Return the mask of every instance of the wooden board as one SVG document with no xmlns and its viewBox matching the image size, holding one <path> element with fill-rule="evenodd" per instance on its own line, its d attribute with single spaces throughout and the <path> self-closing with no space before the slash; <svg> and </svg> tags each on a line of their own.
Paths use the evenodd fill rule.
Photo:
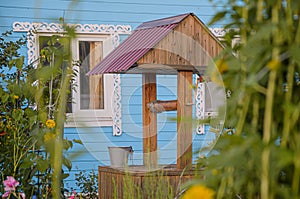
<svg viewBox="0 0 300 199">
<path fill-rule="evenodd" d="M 157 64 L 170 66 L 170 68 L 174 67 L 182 66 L 184 71 L 185 66 L 188 68 L 185 70 L 191 70 L 191 66 L 195 68 L 194 72 L 198 70 L 198 67 L 207 67 L 210 60 L 216 57 L 224 48 L 220 42 L 208 29 L 205 25 L 194 16 L 191 15 L 178 24 L 178 26 L 166 36 L 152 49 L 147 53 L 140 59 L 137 61 L 138 65 L 149 64 Z"/>
<path fill-rule="evenodd" d="M 107 166 L 98 166 L 98 182 L 99 186 L 98 199 L 119 199 L 128 198 L 128 194 L 131 194 L 129 198 L 137 198 L 137 195 L 141 195 L 145 198 L 150 199 L 156 199 L 156 196 L 150 196 L 149 190 L 155 193 L 159 187 L 163 186 L 164 190 L 170 190 L 176 193 L 178 189 L 178 187 L 188 180 L 194 178 L 195 174 L 195 167 L 188 170 L 177 169 L 175 165 L 169 165 L 158 170 L 152 171 L 150 172 L 146 167 L 141 165 L 135 166 L 130 166 L 126 168 L 114 168 Z M 201 168 L 200 172 L 203 170 Z"/>
<path fill-rule="evenodd" d="M 152 101 L 156 100 L 156 74 L 152 74 L 146 73 L 147 74 L 143 74 L 143 83 L 142 90 L 143 98 L 142 96 L 143 116 L 143 161 L 144 165 L 151 167 L 156 167 L 157 165 L 157 118 L 156 113 L 151 112 L 148 107 L 147 104 Z"/>
<path fill-rule="evenodd" d="M 192 103 L 193 105 L 192 96 L 192 77 L 193 73 L 190 71 L 178 71 L 177 101 L 177 157 L 177 169 L 183 169 L 188 166 L 192 166 Z"/>
</svg>

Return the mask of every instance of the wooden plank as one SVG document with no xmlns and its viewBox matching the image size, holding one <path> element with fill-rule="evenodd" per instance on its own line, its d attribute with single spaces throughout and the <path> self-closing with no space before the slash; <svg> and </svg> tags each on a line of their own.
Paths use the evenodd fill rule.
<svg viewBox="0 0 300 199">
<path fill-rule="evenodd" d="M 177 32 L 173 30 L 171 33 L 172 34 L 169 34 L 167 39 L 168 39 L 167 47 L 165 48 L 170 49 L 168 54 L 167 56 L 167 60 L 166 60 L 169 65 L 171 64 L 175 64 L 178 63 L 174 60 L 176 60 L 175 53 L 176 55 L 176 50 L 172 50 L 175 49 L 176 49 L 177 45 L 178 45 L 178 41 L 176 40 L 176 36 L 174 36 L 178 33 Z"/>
<path fill-rule="evenodd" d="M 177 110 L 177 100 L 156 100 L 156 101 L 148 103 L 148 107 L 151 112 L 160 113 L 166 111 L 172 111 Z"/>
<path fill-rule="evenodd" d="M 143 74 L 143 82 L 142 91 L 143 95 L 142 99 L 143 113 L 143 162 L 145 166 L 150 167 L 156 167 L 157 165 L 157 118 L 156 113 L 152 113 L 147 106 L 148 103 L 153 101 L 156 100 L 157 91 L 156 90 L 156 74 L 152 74 L 146 73 L 147 74 Z"/>
<path fill-rule="evenodd" d="M 102 197 L 101 193 L 102 194 L 101 188 L 103 185 L 101 179 L 102 174 L 101 176 L 101 170 L 99 166 L 98 169 L 98 199 L 101 199 Z"/>
<path fill-rule="evenodd" d="M 106 194 L 105 198 L 114 198 L 111 196 L 113 196 L 112 192 L 113 192 L 112 186 L 113 186 L 112 178 L 112 174 L 110 173 L 106 173 L 106 187 L 105 192 L 106 192 L 105 196 Z"/>
<path fill-rule="evenodd" d="M 101 186 L 100 184 L 101 188 L 101 192 L 100 197 L 101 195 L 100 199 L 105 198 L 106 198 L 106 188 L 107 184 L 106 177 L 106 173 L 103 172 L 101 175 L 101 182 L 100 180 Z"/>
<path fill-rule="evenodd" d="M 115 193 L 116 195 L 119 191 L 120 187 L 117 186 L 117 178 L 118 174 L 114 174 L 116 173 L 112 174 L 111 175 L 111 190 L 110 188 L 111 192 L 111 197 L 114 198 L 115 198 Z"/>
<path fill-rule="evenodd" d="M 123 194 L 124 180 L 124 175 L 120 174 L 119 174 L 117 178 L 118 183 L 117 181 L 118 193 L 118 198 L 123 198 Z"/>
<path fill-rule="evenodd" d="M 118 193 L 117 198 L 122 199 L 125 194 L 133 194 L 132 197 L 137 199 L 138 189 L 143 192 L 139 193 L 141 194 L 146 198 L 151 198 L 146 193 L 145 189 L 149 189 L 148 185 L 152 186 L 154 191 L 160 183 L 167 186 L 173 186 L 174 192 L 179 183 L 185 182 L 193 177 L 195 173 L 195 166 L 189 169 L 184 171 L 184 174 L 182 169 L 177 169 L 175 165 L 169 165 L 161 170 L 151 171 L 147 170 L 145 166 L 140 165 L 138 166 L 131 166 L 126 169 L 117 169 L 110 167 L 98 167 L 98 179 L 100 179 L 99 186 L 101 186 L 101 190 L 99 193 L 99 198 L 104 199 L 114 199 L 113 179 L 115 179 L 116 185 L 116 189 Z M 125 180 L 130 186 L 130 190 L 124 189 L 125 185 Z M 127 193 L 123 192 L 127 190 Z"/>
<path fill-rule="evenodd" d="M 183 60 L 187 60 L 184 63 L 184 65 L 189 64 L 187 61 L 191 61 L 192 53 L 194 53 L 192 50 L 193 37 L 194 31 L 193 32 L 194 22 L 195 20 L 193 16 L 190 15 L 181 22 L 180 25 L 182 26 L 181 30 L 182 36 L 182 44 L 181 46 L 182 50 L 182 54 Z"/>
<path fill-rule="evenodd" d="M 193 60 L 192 64 L 196 66 L 201 66 L 201 59 L 204 54 L 204 51 L 201 45 L 202 32 L 201 34 L 201 32 L 202 28 L 198 22 L 198 21 L 195 20 L 194 25 L 194 35 L 193 37 L 195 41 L 194 46 Z"/>
<path fill-rule="evenodd" d="M 89 81 L 90 89 L 89 94 L 90 92 L 89 108 L 92 109 L 104 109 L 103 92 L 104 92 L 103 87 L 103 74 L 99 75 L 89 76 Z M 91 69 L 101 61 L 103 56 L 102 53 L 102 42 L 90 42 L 90 52 L 89 56 L 90 68 Z"/>
<path fill-rule="evenodd" d="M 192 166 L 192 108 L 192 77 L 193 73 L 189 71 L 178 71 L 178 80 L 177 95 L 178 99 L 177 106 L 177 118 L 178 116 L 177 123 L 177 169 L 183 169 L 188 166 Z"/>
<path fill-rule="evenodd" d="M 169 66 L 175 70 L 179 70 L 175 66 L 181 65 L 181 67 L 190 66 L 207 66 L 210 59 L 215 57 L 223 50 L 223 46 L 221 44 L 205 26 L 205 25 L 194 17 L 195 16 L 190 15 L 181 22 L 152 49 L 147 53 L 139 60 L 137 61 L 138 65 L 143 64 L 151 63 L 164 65 Z"/>
</svg>

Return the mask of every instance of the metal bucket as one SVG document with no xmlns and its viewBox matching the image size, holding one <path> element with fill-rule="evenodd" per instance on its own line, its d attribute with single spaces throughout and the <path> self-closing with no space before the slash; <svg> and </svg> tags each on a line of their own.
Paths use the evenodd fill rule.
<svg viewBox="0 0 300 199">
<path fill-rule="evenodd" d="M 128 158 L 130 153 L 134 153 L 133 152 L 132 146 L 127 146 L 129 147 L 108 147 L 109 151 L 111 167 L 123 167 L 128 165 Z"/>
</svg>

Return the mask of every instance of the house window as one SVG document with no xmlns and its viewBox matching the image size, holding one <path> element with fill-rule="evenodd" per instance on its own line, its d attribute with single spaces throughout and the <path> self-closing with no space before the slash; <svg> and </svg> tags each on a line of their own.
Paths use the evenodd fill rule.
<svg viewBox="0 0 300 199">
<path fill-rule="evenodd" d="M 55 44 L 61 49 L 66 47 L 62 45 L 69 45 L 72 52 L 72 59 L 79 64 L 73 66 L 74 70 L 76 74 L 74 84 L 70 90 L 67 107 L 67 119 L 66 126 L 74 126 L 78 127 L 83 126 L 113 126 L 113 115 L 112 111 L 113 91 L 114 80 L 112 75 L 107 74 L 103 75 L 88 76 L 85 74 L 98 64 L 103 58 L 109 52 L 113 49 L 112 41 L 110 35 L 80 35 L 73 39 L 60 35 L 56 35 L 55 38 L 63 42 Z M 48 47 L 50 39 L 53 38 L 51 34 L 38 34 L 38 45 L 39 53 L 42 53 L 42 50 Z M 46 60 L 41 60 L 45 66 L 51 64 Z"/>
<path fill-rule="evenodd" d="M 75 127 L 82 126 L 86 127 L 95 126 L 112 126 L 113 131 L 113 135 L 122 135 L 121 110 L 121 95 L 120 76 L 116 74 L 112 75 L 105 74 L 94 81 L 99 82 L 102 87 L 98 88 L 103 90 L 99 92 L 98 96 L 91 99 L 90 95 L 94 92 L 87 88 L 93 87 L 96 83 L 89 83 L 87 87 L 82 87 L 82 90 L 86 91 L 85 97 L 80 97 L 81 94 L 78 86 L 76 91 L 72 92 L 72 98 L 74 103 L 69 103 L 67 122 L 66 122 L 65 127 Z M 68 24 L 73 27 L 74 27 L 77 38 L 70 41 L 73 54 L 73 60 L 80 60 L 80 53 L 82 61 L 85 59 L 80 46 L 80 42 L 89 48 L 89 51 L 95 51 L 91 45 L 102 45 L 102 52 L 100 49 L 100 54 L 96 53 L 99 57 L 95 59 L 103 58 L 115 47 L 119 44 L 121 35 L 128 36 L 132 30 L 131 26 L 127 25 L 95 24 Z M 18 32 L 27 33 L 28 38 L 27 42 L 28 52 L 28 64 L 35 64 L 39 56 L 39 37 L 47 35 L 63 33 L 65 31 L 62 24 L 50 23 L 13 22 L 13 31 Z M 79 86 L 82 85 L 80 81 L 80 73 L 79 67 L 74 67 L 75 71 L 79 72 L 76 77 L 76 81 Z M 82 79 L 85 74 L 82 69 L 81 73 Z M 88 109 L 86 106 L 85 101 L 89 102 Z M 92 101 L 94 107 L 90 106 L 90 101 Z M 89 62 L 95 58 L 89 59 Z M 92 53 L 88 53 L 90 57 Z M 95 102 L 95 101 L 97 101 L 97 107 Z"/>
<path fill-rule="evenodd" d="M 94 67 L 98 63 L 102 60 L 103 54 L 103 45 L 102 41 L 79 41 L 77 45 L 79 50 L 79 59 L 81 64 L 80 67 L 80 109 L 104 109 L 104 92 L 103 79 L 103 75 L 91 76 L 89 77 L 85 74 Z"/>
<path fill-rule="evenodd" d="M 70 49 L 70 38 L 66 37 L 63 37 L 59 35 L 39 35 L 38 40 L 38 47 L 40 56 L 40 62 L 42 62 L 43 66 L 49 66 L 52 64 L 56 65 L 58 57 L 57 59 L 57 57 L 52 58 L 52 56 L 46 56 L 49 52 L 54 50 L 53 47 L 61 53 L 63 53 L 64 49 L 66 50 L 66 44 Z M 70 87 L 68 91 L 68 95 L 66 111 L 67 113 L 71 113 L 72 111 L 72 99 L 71 84 Z M 61 63 L 64 65 L 64 62 Z M 49 59 L 53 59 L 52 61 Z"/>
<path fill-rule="evenodd" d="M 79 61 L 79 66 L 74 66 L 74 70 L 77 71 L 75 82 L 76 86 L 72 93 L 73 98 L 72 109 L 72 113 L 68 114 L 69 119 L 67 123 L 75 124 L 77 126 L 111 126 L 113 123 L 113 100 L 114 80 L 113 75 L 108 74 L 91 76 L 85 74 L 98 64 L 113 48 L 111 36 L 107 35 L 79 35 L 71 41 L 72 48 L 73 60 Z"/>
</svg>

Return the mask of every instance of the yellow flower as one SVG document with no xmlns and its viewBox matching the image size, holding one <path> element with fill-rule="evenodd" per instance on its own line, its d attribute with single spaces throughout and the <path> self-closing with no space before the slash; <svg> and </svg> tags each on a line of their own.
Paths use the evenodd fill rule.
<svg viewBox="0 0 300 199">
<path fill-rule="evenodd" d="M 215 62 L 217 63 L 215 63 L 220 73 L 222 74 L 228 70 L 228 67 L 226 61 L 224 59 L 220 59 Z"/>
<path fill-rule="evenodd" d="M 15 98 L 13 99 L 19 99 L 19 96 L 17 95 L 12 96 Z"/>
<path fill-rule="evenodd" d="M 46 143 L 50 141 L 55 138 L 55 134 L 53 133 L 46 133 L 44 136 L 44 142 Z"/>
<path fill-rule="evenodd" d="M 218 70 L 214 69 L 213 68 L 213 72 L 212 70 L 210 74 L 211 81 L 212 81 L 218 85 L 219 86 L 224 86 L 224 83 L 222 77 L 219 72 Z"/>
<path fill-rule="evenodd" d="M 56 124 L 54 120 L 50 119 L 49 118 L 46 122 L 46 126 L 49 128 L 54 128 Z"/>
<path fill-rule="evenodd" d="M 218 170 L 217 169 L 213 169 L 212 172 L 212 173 L 215 177 L 218 173 Z"/>
<path fill-rule="evenodd" d="M 213 199 L 215 194 L 215 192 L 211 189 L 203 185 L 199 185 L 201 184 L 197 185 L 194 185 L 187 190 L 183 196 L 182 199 Z"/>
<path fill-rule="evenodd" d="M 271 70 L 276 70 L 280 65 L 280 61 L 275 59 L 272 60 L 267 63 L 267 67 Z"/>
</svg>

